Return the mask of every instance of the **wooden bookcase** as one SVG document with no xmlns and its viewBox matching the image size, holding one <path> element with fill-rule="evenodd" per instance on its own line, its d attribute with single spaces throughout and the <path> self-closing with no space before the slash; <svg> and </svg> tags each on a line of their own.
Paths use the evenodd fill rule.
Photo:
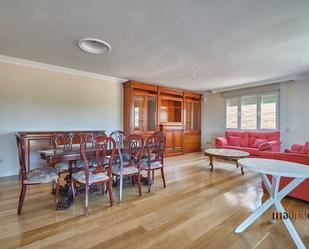
<svg viewBox="0 0 309 249">
<path fill-rule="evenodd" d="M 124 93 L 123 125 L 125 134 L 136 133 L 140 133 L 146 137 L 156 131 L 161 130 L 165 132 L 167 137 L 166 151 L 167 155 L 177 155 L 189 152 L 200 151 L 201 144 L 201 94 L 189 92 L 179 89 L 170 88 L 134 81 L 128 81 L 123 83 Z"/>
</svg>

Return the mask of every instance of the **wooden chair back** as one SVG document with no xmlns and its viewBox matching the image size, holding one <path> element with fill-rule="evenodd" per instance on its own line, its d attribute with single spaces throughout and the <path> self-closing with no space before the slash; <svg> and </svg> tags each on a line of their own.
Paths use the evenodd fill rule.
<svg viewBox="0 0 309 249">
<path fill-rule="evenodd" d="M 123 147 L 126 154 L 128 154 L 129 158 L 129 166 L 133 164 L 135 164 L 138 168 L 140 162 L 143 150 L 144 145 L 144 141 L 143 136 L 136 134 L 131 134 L 127 136 L 126 136 L 123 141 Z"/>
<path fill-rule="evenodd" d="M 125 135 L 124 137 L 124 132 L 120 130 L 115 130 L 117 131 L 113 131 L 110 135 L 110 137 L 111 137 L 115 140 L 118 147 L 121 148 L 123 147 L 123 142 Z"/>
<path fill-rule="evenodd" d="M 96 171 L 104 172 L 108 171 L 107 172 L 107 174 L 110 178 L 112 174 L 112 165 L 116 149 L 116 143 L 114 139 L 105 135 L 100 135 L 98 136 L 94 136 L 94 140 L 95 158 L 97 162 L 98 166 L 95 168 L 99 169 Z M 81 144 L 81 156 L 83 160 L 85 163 L 85 168 L 86 182 L 89 175 L 89 166 L 88 161 L 94 157 L 90 158 L 89 153 L 88 155 L 89 149 L 89 147 L 87 147 L 87 140 L 85 139 L 84 138 Z M 108 165 L 104 162 L 109 161 Z M 92 152 L 91 155 L 93 155 L 94 154 Z"/>
<path fill-rule="evenodd" d="M 58 150 L 60 150 L 64 152 L 68 152 L 72 151 L 73 147 L 73 145 L 80 145 L 81 141 L 81 134 L 69 133 L 65 133 L 65 132 L 63 133 L 56 133 L 54 136 L 53 142 L 54 144 L 54 153 L 56 154 Z"/>
<path fill-rule="evenodd" d="M 156 132 L 147 138 L 144 149 L 145 153 L 147 156 L 149 162 L 155 162 L 159 161 L 163 164 L 164 159 L 165 155 L 166 140 L 166 136 L 164 132 L 160 131 L 158 132 Z"/>
</svg>

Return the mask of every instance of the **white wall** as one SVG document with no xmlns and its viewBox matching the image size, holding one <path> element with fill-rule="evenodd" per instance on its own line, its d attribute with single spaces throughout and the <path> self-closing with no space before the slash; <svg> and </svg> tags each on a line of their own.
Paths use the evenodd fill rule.
<svg viewBox="0 0 309 249">
<path fill-rule="evenodd" d="M 295 143 L 303 143 L 309 140 L 309 80 L 303 80 L 299 81 L 293 81 L 282 83 L 280 86 L 280 129 L 281 133 L 282 149 L 288 148 Z M 202 148 L 214 146 L 214 137 L 224 135 L 224 99 L 221 93 L 214 94 L 206 96 L 206 102 L 203 102 L 203 106 L 202 111 L 203 111 L 202 134 Z"/>
<path fill-rule="evenodd" d="M 212 95 L 207 95 L 206 98 L 206 102 L 202 102 L 202 137 L 201 139 L 202 143 L 202 147 L 203 151 L 206 148 L 214 147 L 214 138 L 218 136 L 222 136 L 224 133 L 225 128 L 224 125 L 224 100 L 221 95 L 222 94 L 214 94 Z"/>
<path fill-rule="evenodd" d="M 280 95 L 281 99 L 280 122 L 280 126 L 282 141 L 282 148 L 289 148 L 292 144 L 297 143 L 302 144 L 309 140 L 309 79 L 306 80 L 304 80 L 281 84 L 281 93 Z"/>
<path fill-rule="evenodd" d="M 122 85 L 118 83 L 80 76 L 17 65 L 0 62 L 0 176 L 13 175 L 18 173 L 19 166 L 17 158 L 16 144 L 14 134 L 19 131 L 85 130 L 104 129 L 108 132 L 122 128 Z"/>
</svg>

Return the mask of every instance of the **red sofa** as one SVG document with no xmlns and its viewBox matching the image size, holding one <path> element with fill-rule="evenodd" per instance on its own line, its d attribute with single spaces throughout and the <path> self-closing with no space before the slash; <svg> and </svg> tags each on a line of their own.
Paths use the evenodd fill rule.
<svg viewBox="0 0 309 249">
<path fill-rule="evenodd" d="M 258 157 L 262 156 L 265 151 L 280 152 L 280 131 L 271 131 L 273 132 L 267 131 L 239 131 L 227 130 L 225 133 L 225 137 L 219 137 L 215 138 L 215 148 L 235 149 L 239 150 L 246 151 L 253 157 Z"/>
<path fill-rule="evenodd" d="M 307 152 L 307 153 L 298 148 L 304 148 L 304 146 L 294 145 L 289 149 L 285 150 L 285 152 L 265 152 L 262 157 L 265 158 L 281 160 L 304 164 L 309 166 L 309 148 Z M 287 195 L 289 196 L 309 202 L 309 179 L 307 179 L 295 189 Z M 281 180 L 280 185 L 280 189 L 281 189 L 286 186 L 289 182 L 291 182 L 293 178 L 282 177 Z M 264 191 L 266 191 L 265 187 L 263 186 L 264 187 Z M 268 179 L 271 179 L 270 175 Z"/>
</svg>

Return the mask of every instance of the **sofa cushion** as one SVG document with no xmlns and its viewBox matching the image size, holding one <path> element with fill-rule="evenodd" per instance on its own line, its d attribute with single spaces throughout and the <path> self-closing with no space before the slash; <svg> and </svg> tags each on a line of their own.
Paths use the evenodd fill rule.
<svg viewBox="0 0 309 249">
<path fill-rule="evenodd" d="M 240 146 L 241 144 L 241 139 L 240 137 L 230 136 L 228 138 L 228 145 L 235 146 Z"/>
<path fill-rule="evenodd" d="M 280 132 L 278 131 L 251 131 L 253 132 L 249 132 L 249 145 L 247 146 L 252 147 L 256 139 L 263 139 L 269 141 L 273 141 L 277 140 L 280 141 Z"/>
<path fill-rule="evenodd" d="M 266 139 L 262 139 L 258 138 L 256 139 L 255 139 L 254 143 L 252 145 L 253 148 L 259 148 L 261 144 L 265 143 L 266 142 L 268 141 Z"/>
<path fill-rule="evenodd" d="M 245 131 L 236 131 L 228 130 L 225 132 L 225 136 L 227 137 L 232 136 L 236 137 L 240 137 L 240 146 L 243 147 L 248 147 L 249 145 L 249 133 Z"/>
</svg>

